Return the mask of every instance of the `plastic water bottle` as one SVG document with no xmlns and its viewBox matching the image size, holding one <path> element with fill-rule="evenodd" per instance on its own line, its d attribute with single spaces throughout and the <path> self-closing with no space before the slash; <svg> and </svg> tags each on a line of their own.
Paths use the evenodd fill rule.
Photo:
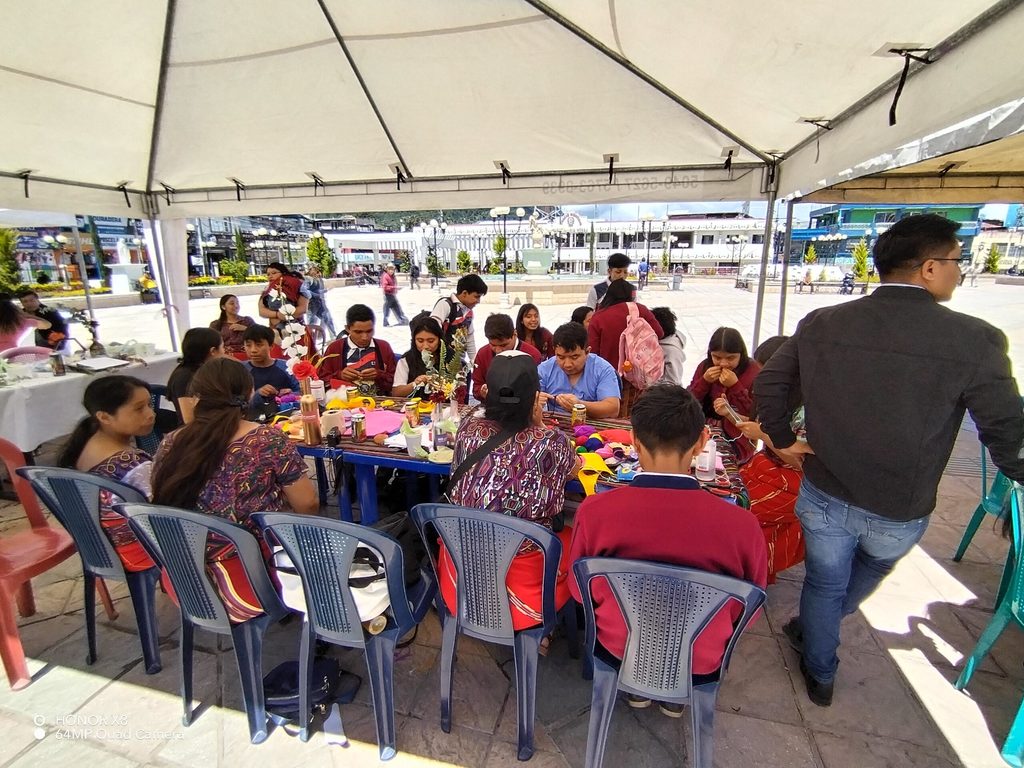
<svg viewBox="0 0 1024 768">
<path fill-rule="evenodd" d="M 705 445 L 703 450 L 697 458 L 695 474 L 698 480 L 706 482 L 714 481 L 716 474 L 715 470 L 717 462 L 717 446 L 715 440 L 709 439 Z"/>
</svg>

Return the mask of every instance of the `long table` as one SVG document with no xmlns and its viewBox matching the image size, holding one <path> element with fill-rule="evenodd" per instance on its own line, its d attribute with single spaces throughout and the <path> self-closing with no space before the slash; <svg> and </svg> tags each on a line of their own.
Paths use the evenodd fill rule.
<svg viewBox="0 0 1024 768">
<path fill-rule="evenodd" d="M 0 436 L 17 446 L 22 452 L 31 452 L 44 442 L 62 437 L 70 433 L 78 421 L 86 415 L 82 402 L 84 390 L 94 377 L 115 374 L 135 376 L 150 384 L 165 384 L 177 364 L 178 353 L 167 353 L 148 358 L 142 363 L 133 363 L 113 370 L 91 374 L 69 371 L 63 378 L 45 374 L 0 387 Z"/>
<path fill-rule="evenodd" d="M 439 478 L 451 474 L 451 466 L 409 456 L 401 449 L 378 445 L 371 440 L 356 443 L 344 438 L 337 448 L 299 445 L 299 453 L 317 460 L 318 480 L 321 501 L 325 501 L 326 483 L 323 475 L 325 461 L 338 462 L 352 466 L 354 470 L 356 495 L 360 504 L 362 522 L 368 524 L 376 522 L 379 516 L 375 475 L 377 467 L 400 470 L 416 474 L 425 474 L 429 479 L 432 498 L 438 498 Z M 713 435 L 719 442 L 724 471 L 717 474 L 715 480 L 701 484 L 718 495 L 730 497 L 740 506 L 748 506 L 747 496 L 731 449 L 716 428 L 711 428 Z M 352 504 L 350 490 L 342 481 L 338 489 L 341 518 L 352 521 Z M 607 420 L 591 420 L 587 423 L 597 428 L 630 428 L 628 421 L 611 419 Z M 571 433 L 568 416 L 548 414 L 545 420 Z M 598 484 L 606 489 L 628 485 L 628 481 L 605 479 Z M 461 406 L 460 414 L 463 418 L 473 412 L 478 406 Z M 411 496 L 415 490 L 407 484 L 407 494 Z M 401 408 L 401 398 L 391 398 L 397 402 Z M 416 499 L 411 498 L 409 503 L 415 503 Z"/>
</svg>

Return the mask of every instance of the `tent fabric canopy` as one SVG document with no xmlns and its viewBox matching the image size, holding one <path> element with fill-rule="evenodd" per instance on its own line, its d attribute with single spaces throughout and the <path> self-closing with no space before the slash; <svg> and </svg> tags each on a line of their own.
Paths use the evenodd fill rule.
<svg viewBox="0 0 1024 768">
<path fill-rule="evenodd" d="M 844 6 L 803 0 L 756 6 L 742 0 L 641 1 L 513 0 L 369 3 L 365 0 L 166 0 L 159 2 L 41 0 L 4 5 L 5 25 L 19 33 L 0 54 L 0 86 L 6 110 L 0 125 L 0 206 L 174 218 L 194 215 L 442 208 L 465 206 L 664 200 L 675 201 L 765 199 L 776 184 L 781 195 L 808 195 L 872 158 L 1021 98 L 1023 6 L 1009 0 L 868 0 Z M 928 49 L 931 63 L 912 65 L 892 128 L 887 113 L 905 59 L 887 52 L 892 46 Z M 1019 110 L 1001 122 L 991 141 L 1017 132 L 1024 124 Z M 74 31 L 75 46 L 39 45 L 55 30 Z M 972 133 L 954 133 L 945 153 L 971 145 Z"/>
</svg>

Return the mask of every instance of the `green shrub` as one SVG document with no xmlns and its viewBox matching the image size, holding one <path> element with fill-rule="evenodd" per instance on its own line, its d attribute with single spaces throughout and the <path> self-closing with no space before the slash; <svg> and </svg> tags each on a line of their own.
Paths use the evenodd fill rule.
<svg viewBox="0 0 1024 768">
<path fill-rule="evenodd" d="M 219 262 L 220 270 L 223 276 L 230 277 L 235 282 L 245 282 L 249 275 L 249 264 L 244 261 L 236 259 L 223 259 Z"/>
</svg>

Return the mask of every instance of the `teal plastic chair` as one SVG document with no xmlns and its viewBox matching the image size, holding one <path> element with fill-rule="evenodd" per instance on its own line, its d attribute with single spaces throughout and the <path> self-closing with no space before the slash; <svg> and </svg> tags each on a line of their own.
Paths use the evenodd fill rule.
<svg viewBox="0 0 1024 768">
<path fill-rule="evenodd" d="M 1019 484 L 1013 482 L 1010 493 L 1010 507 L 1009 511 L 1012 529 L 1011 555 L 1015 564 L 1009 586 L 1002 596 L 992 619 L 983 632 L 955 685 L 958 690 L 963 690 L 969 682 L 977 666 L 988 653 L 995 642 L 1012 619 L 1024 629 L 1024 558 L 1022 554 L 1022 531 L 1024 527 L 1024 488 Z M 1003 758 L 1008 764 L 1021 768 L 1024 762 L 1024 701 L 1022 701 L 1001 752 Z"/>
<path fill-rule="evenodd" d="M 953 557 L 954 562 L 960 561 L 986 515 L 991 515 L 998 518 L 1004 515 L 1013 483 L 1001 472 L 997 471 L 992 483 L 987 489 L 987 449 L 981 444 L 981 499 L 967 526 L 963 537 Z M 995 604 L 999 606 L 1009 584 L 1015 565 L 1014 549 L 1010 547 Z"/>
</svg>

